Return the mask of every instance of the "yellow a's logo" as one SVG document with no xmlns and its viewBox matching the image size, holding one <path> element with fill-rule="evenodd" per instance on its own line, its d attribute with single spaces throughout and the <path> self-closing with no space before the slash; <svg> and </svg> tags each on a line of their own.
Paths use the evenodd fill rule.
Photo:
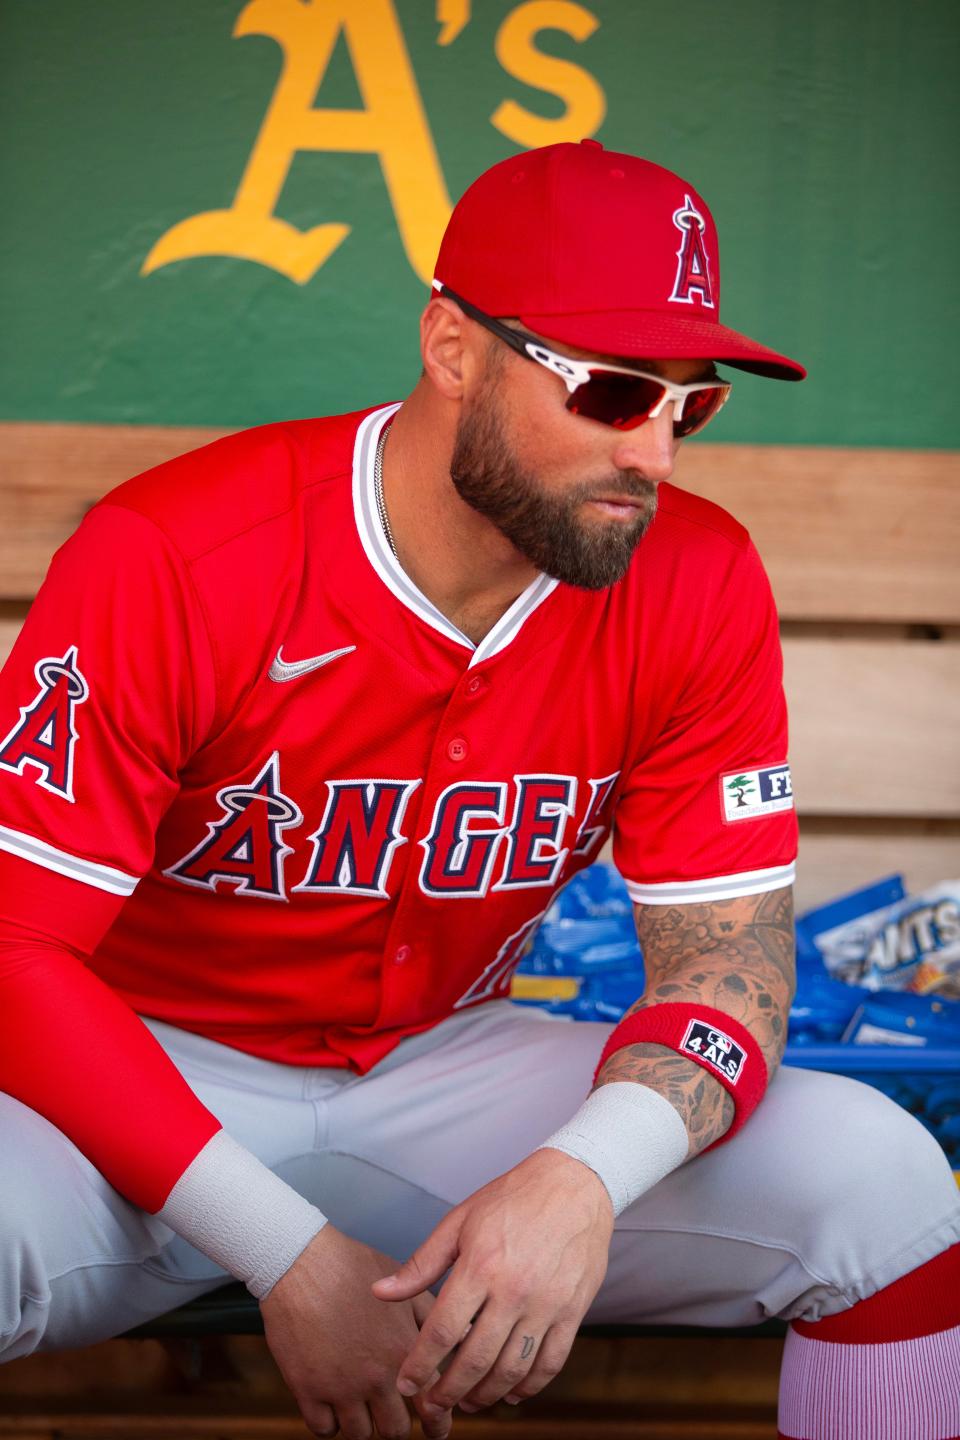
<svg viewBox="0 0 960 1440">
<path fill-rule="evenodd" d="M 235 256 L 271 267 L 304 285 L 350 233 L 350 225 L 326 222 L 303 232 L 273 213 L 297 150 L 378 153 L 405 251 L 415 272 L 427 284 L 451 207 L 405 43 L 391 0 L 339 0 L 250 0 L 238 17 L 234 36 L 264 35 L 276 40 L 284 50 L 283 70 L 231 208 L 193 215 L 172 227 L 154 245 L 141 268 L 143 275 L 173 261 L 199 256 Z M 364 108 L 356 110 L 321 110 L 312 106 L 342 28 L 349 47 Z"/>
<path fill-rule="evenodd" d="M 231 207 L 192 215 L 165 232 L 151 249 L 140 271 L 145 275 L 171 262 L 202 256 L 232 256 L 271 267 L 299 284 L 306 284 L 351 232 L 348 224 L 327 222 L 302 231 L 274 213 L 294 157 L 301 150 L 378 154 L 407 259 L 418 276 L 428 285 L 451 205 L 393 0 L 249 0 L 237 18 L 233 36 L 263 35 L 278 42 L 284 53 L 282 72 Z M 597 18 L 574 0 L 523 0 L 500 24 L 494 49 L 505 72 L 564 101 L 563 115 L 548 120 L 512 101 L 501 102 L 490 117 L 492 125 L 517 144 L 530 147 L 592 135 L 604 120 L 605 96 L 593 76 L 574 64 L 541 53 L 533 43 L 540 30 L 556 28 L 581 43 L 597 29 Z M 364 108 L 351 110 L 318 108 L 314 103 L 341 32 L 348 47 Z M 437 0 L 438 44 L 448 48 L 470 21 L 471 0 Z"/>
</svg>

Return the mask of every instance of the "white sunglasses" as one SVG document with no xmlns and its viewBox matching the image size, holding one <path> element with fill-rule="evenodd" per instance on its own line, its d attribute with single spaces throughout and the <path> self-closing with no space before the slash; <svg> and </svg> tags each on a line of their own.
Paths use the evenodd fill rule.
<svg viewBox="0 0 960 1440">
<path fill-rule="evenodd" d="M 529 333 L 511 328 L 472 305 L 436 279 L 433 288 L 452 300 L 468 315 L 520 354 L 543 366 L 562 379 L 568 392 L 566 408 L 573 413 L 625 430 L 635 428 L 649 419 L 656 419 L 668 403 L 674 404 L 673 430 L 675 438 L 684 438 L 698 432 L 718 413 L 729 396 L 731 384 L 718 378 L 680 386 L 644 370 L 575 359 L 553 351 Z"/>
</svg>

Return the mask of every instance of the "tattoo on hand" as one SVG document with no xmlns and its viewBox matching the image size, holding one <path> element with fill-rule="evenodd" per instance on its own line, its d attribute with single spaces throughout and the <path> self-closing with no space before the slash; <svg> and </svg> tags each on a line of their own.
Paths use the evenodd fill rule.
<svg viewBox="0 0 960 1440">
<path fill-rule="evenodd" d="M 535 1343 L 534 1337 L 525 1335 L 523 1338 L 523 1344 L 520 1359 L 528 1359 L 533 1350 Z"/>
</svg>

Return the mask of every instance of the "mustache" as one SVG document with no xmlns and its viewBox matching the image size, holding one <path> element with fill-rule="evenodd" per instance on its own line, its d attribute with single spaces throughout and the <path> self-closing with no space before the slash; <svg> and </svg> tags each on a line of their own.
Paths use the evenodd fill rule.
<svg viewBox="0 0 960 1440">
<path fill-rule="evenodd" d="M 632 470 L 612 472 L 610 479 L 603 485 L 593 482 L 583 482 L 578 488 L 575 500 L 593 500 L 615 494 L 632 499 L 644 500 L 651 504 L 656 502 L 658 485 Z"/>
</svg>

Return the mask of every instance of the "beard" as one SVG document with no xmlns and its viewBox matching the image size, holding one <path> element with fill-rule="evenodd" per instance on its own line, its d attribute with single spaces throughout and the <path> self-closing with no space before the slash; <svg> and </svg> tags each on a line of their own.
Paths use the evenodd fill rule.
<svg viewBox="0 0 960 1440">
<path fill-rule="evenodd" d="M 452 482 L 462 500 L 492 522 L 523 556 L 544 573 L 564 583 L 591 590 L 607 588 L 622 578 L 640 541 L 655 516 L 657 499 L 656 485 L 631 471 L 613 470 L 606 483 L 581 483 L 560 497 L 545 493 L 533 474 L 521 467 L 504 439 L 490 384 L 478 394 L 474 407 L 460 418 L 450 469 Z M 642 501 L 634 521 L 589 521 L 577 516 L 582 504 L 613 493 Z"/>
</svg>

